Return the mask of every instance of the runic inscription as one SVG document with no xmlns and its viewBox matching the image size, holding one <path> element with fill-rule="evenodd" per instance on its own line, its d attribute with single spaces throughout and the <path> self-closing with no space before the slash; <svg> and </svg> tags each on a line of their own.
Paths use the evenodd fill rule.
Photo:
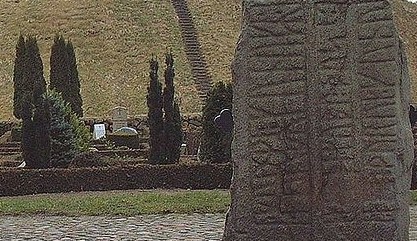
<svg viewBox="0 0 417 241">
<path fill-rule="evenodd" d="M 224 241 L 257 240 L 302 241 L 333 240 L 337 241 L 408 240 L 408 208 L 406 204 L 412 157 L 412 138 L 408 120 L 409 91 L 406 61 L 393 20 L 389 2 L 371 0 L 361 1 L 339 0 L 302 1 L 278 0 L 245 0 L 243 7 L 244 11 L 242 32 L 233 65 L 233 74 L 235 82 L 234 103 L 235 130 L 233 148 L 234 173 L 232 188 L 232 203 L 227 218 L 224 236 Z"/>
</svg>

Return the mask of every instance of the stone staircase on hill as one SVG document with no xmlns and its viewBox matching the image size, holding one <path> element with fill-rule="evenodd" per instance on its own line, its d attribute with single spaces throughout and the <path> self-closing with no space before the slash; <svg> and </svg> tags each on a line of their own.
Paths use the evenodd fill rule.
<svg viewBox="0 0 417 241">
<path fill-rule="evenodd" d="M 14 155 L 19 154 L 21 153 L 20 144 L 20 142 L 7 142 L 3 143 L 0 143 L 0 156 Z"/>
<path fill-rule="evenodd" d="M 192 74 L 200 97 L 203 101 L 206 98 L 208 93 L 212 87 L 212 79 L 210 74 L 208 70 L 208 66 L 203 53 L 202 54 L 201 45 L 198 40 L 197 31 L 194 24 L 193 19 L 188 7 L 186 0 L 171 0 L 172 3 L 178 17 L 182 37 L 185 47 L 187 58 L 191 66 Z"/>
<path fill-rule="evenodd" d="M 20 165 L 22 161 L 15 157 L 14 155 L 21 155 L 20 142 L 3 142 L 5 143 L 0 143 L 0 169 L 4 168 L 15 167 L 16 167 Z"/>
</svg>

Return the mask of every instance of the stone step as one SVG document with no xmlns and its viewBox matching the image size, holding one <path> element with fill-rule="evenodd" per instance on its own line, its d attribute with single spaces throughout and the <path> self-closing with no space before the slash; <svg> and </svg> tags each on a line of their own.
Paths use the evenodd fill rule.
<svg viewBox="0 0 417 241">
<path fill-rule="evenodd" d="M 200 64 L 194 64 L 197 66 L 201 66 L 201 61 L 202 61 L 201 57 L 195 54 L 187 54 L 188 59 L 189 59 L 194 62 L 198 62 Z M 191 63 L 191 66 L 195 65 L 193 64 L 195 63 Z"/>
<path fill-rule="evenodd" d="M 208 78 L 208 74 L 204 73 L 195 73 L 195 76 L 201 80 L 207 80 Z M 200 84 L 202 84 L 201 82 Z"/>
<path fill-rule="evenodd" d="M 202 91 L 207 92 L 212 89 L 208 86 L 204 86 L 200 85 L 198 89 L 198 90 Z"/>
<path fill-rule="evenodd" d="M 10 152 L 12 151 L 8 152 L 0 152 L 0 156 L 6 156 L 15 155 L 19 155 L 22 153 L 20 151 L 16 152 Z"/>
<path fill-rule="evenodd" d="M 208 87 L 212 85 L 210 84 L 212 83 L 208 82 L 207 78 L 205 78 L 201 76 L 200 77 L 196 79 L 196 81 L 199 85 L 201 87 Z"/>
<path fill-rule="evenodd" d="M 204 73 L 208 72 L 207 69 L 208 71 L 208 67 L 204 65 L 200 64 L 201 65 L 192 65 L 191 67 L 193 72 L 197 73 L 201 73 L 204 72 Z"/>
<path fill-rule="evenodd" d="M 201 80 L 205 81 L 204 82 L 204 83 L 198 83 L 200 84 L 204 84 L 206 81 L 207 83 L 207 77 L 209 76 L 208 72 L 195 72 L 194 70 L 193 74 Z"/>
<path fill-rule="evenodd" d="M 0 147 L 0 152 L 19 152 L 21 151 L 20 147 Z"/>
<path fill-rule="evenodd" d="M 197 43 L 193 42 L 194 43 L 186 43 L 185 46 L 185 51 L 186 53 L 195 54 L 200 54 L 200 55 L 202 54 L 201 45 Z"/>
<path fill-rule="evenodd" d="M 193 43 L 195 43 L 193 44 L 198 43 L 197 36 L 195 33 L 183 33 L 183 38 L 185 39 L 184 42 L 186 44 Z"/>
<path fill-rule="evenodd" d="M 208 67 L 206 63 L 200 60 L 199 62 L 198 60 L 194 62 L 192 66 L 192 68 L 197 70 L 202 69 L 208 70 L 207 69 Z"/>
<path fill-rule="evenodd" d="M 0 167 L 18 167 L 22 162 L 23 161 L 9 160 L 4 160 L 0 162 Z"/>
<path fill-rule="evenodd" d="M 190 20 L 182 20 L 181 19 L 180 24 L 183 29 L 184 27 L 189 28 L 195 29 L 195 27 L 192 21 Z"/>
<path fill-rule="evenodd" d="M 192 53 L 200 53 L 201 51 L 201 46 L 198 44 L 193 43 L 195 44 L 190 45 L 192 44 L 187 44 L 186 47 L 186 54 L 187 52 Z"/>
<path fill-rule="evenodd" d="M 192 17 L 191 13 L 188 12 L 183 10 L 177 10 L 176 12 L 178 16 L 181 20 L 182 21 L 186 22 L 187 21 L 189 20 L 187 19 L 192 19 Z"/>
<path fill-rule="evenodd" d="M 184 33 L 195 33 L 196 29 L 194 25 L 191 23 L 187 23 L 185 24 L 180 24 L 181 28 L 181 32 Z"/>
<path fill-rule="evenodd" d="M 19 142 L 6 142 L 4 143 L 0 143 L 0 147 L 16 147 L 20 148 L 21 143 Z"/>
<path fill-rule="evenodd" d="M 207 90 L 211 90 L 211 85 L 207 84 L 205 85 L 200 85 L 200 89 Z"/>
<path fill-rule="evenodd" d="M 198 37 L 196 36 L 183 36 L 183 42 L 185 46 L 191 45 L 191 46 L 195 45 L 197 46 L 201 46 L 201 45 L 198 41 Z"/>
</svg>

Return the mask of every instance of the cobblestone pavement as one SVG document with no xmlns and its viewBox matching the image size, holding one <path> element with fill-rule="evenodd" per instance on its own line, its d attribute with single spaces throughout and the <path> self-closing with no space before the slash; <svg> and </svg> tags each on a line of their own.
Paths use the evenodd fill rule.
<svg viewBox="0 0 417 241">
<path fill-rule="evenodd" d="M 223 231 L 224 221 L 224 214 L 202 214 L 184 215 L 169 214 L 165 215 L 148 215 L 133 217 L 87 217 L 89 216 L 77 217 L 45 216 L 17 217 L 9 216 L 1 217 L 0 226 L 0 240 L 89 240 L 188 240 L 192 241 L 201 240 L 220 240 Z"/>
<path fill-rule="evenodd" d="M 201 214 L 183 215 L 169 214 L 167 215 L 148 215 L 133 217 L 72 217 L 50 216 L 11 217 L 13 216 L 0 217 L 0 240 L 93 240 L 173 240 L 177 241 L 181 240 L 192 241 L 202 240 L 206 241 L 215 240 L 220 240 L 222 236 L 225 214 Z M 410 208 L 411 212 L 410 241 L 417 241 L 417 205 Z"/>
</svg>

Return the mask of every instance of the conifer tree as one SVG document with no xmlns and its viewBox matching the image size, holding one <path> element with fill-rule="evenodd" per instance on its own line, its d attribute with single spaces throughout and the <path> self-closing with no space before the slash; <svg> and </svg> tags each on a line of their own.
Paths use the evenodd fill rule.
<svg viewBox="0 0 417 241">
<path fill-rule="evenodd" d="M 36 39 L 33 37 L 29 37 L 25 44 L 25 53 L 22 89 L 22 106 L 21 115 L 23 123 L 22 124 L 22 146 L 23 158 L 29 168 L 44 168 L 48 166 L 49 160 L 49 119 L 47 102 L 45 103 L 44 95 L 46 91 L 46 83 L 43 74 L 43 65 Z"/>
<path fill-rule="evenodd" d="M 77 65 L 74 48 L 72 42 L 68 40 L 66 47 L 68 59 L 68 70 L 69 90 L 68 90 L 70 93 L 69 100 L 67 100 L 70 104 L 71 108 L 75 114 L 79 117 L 83 116 L 82 102 L 82 98 L 80 92 L 80 81 L 78 73 Z"/>
<path fill-rule="evenodd" d="M 44 95 L 43 95 L 38 105 L 35 109 L 33 115 L 33 122 L 32 120 L 33 126 L 34 148 L 34 155 L 37 169 L 38 168 L 45 168 L 49 167 L 51 143 L 50 134 L 50 121 L 49 102 L 46 100 Z"/>
<path fill-rule="evenodd" d="M 86 126 L 83 121 L 81 121 L 77 115 L 72 111 L 70 113 L 69 122 L 72 128 L 72 130 L 75 136 L 76 142 L 76 149 L 77 153 L 80 153 L 88 150 L 89 146 L 90 148 L 91 138 L 92 138 L 89 130 Z"/>
<path fill-rule="evenodd" d="M 46 92 L 46 82 L 43 73 L 43 65 L 41 57 L 39 51 L 36 38 L 30 36 L 26 43 L 26 57 L 25 61 L 24 82 L 24 93 L 32 96 L 32 102 L 35 109 L 40 103 L 42 99 L 42 95 Z"/>
<path fill-rule="evenodd" d="M 32 119 L 32 105 L 31 98 L 28 94 L 22 97 L 21 109 L 22 127 L 22 139 L 21 143 L 22 155 L 23 159 L 25 162 L 27 167 L 32 168 L 36 168 L 36 163 L 32 160 L 35 160 L 35 155 L 34 151 L 35 147 L 33 143 L 35 139 L 34 136 L 34 131 Z"/>
<path fill-rule="evenodd" d="M 173 116 L 172 135 L 171 144 L 172 142 L 172 147 L 169 154 L 168 159 L 177 162 L 179 161 L 181 152 L 181 146 L 183 142 L 182 120 L 181 118 L 180 109 L 178 103 L 174 100 Z"/>
<path fill-rule="evenodd" d="M 53 44 L 51 48 L 50 67 L 50 84 L 49 88 L 54 89 L 61 94 L 63 99 L 68 103 L 69 103 L 72 109 L 79 117 L 83 116 L 82 104 L 82 100 L 80 92 L 80 82 L 78 74 L 76 59 L 73 45 L 70 40 L 66 42 L 62 35 L 56 35 Z"/>
<path fill-rule="evenodd" d="M 21 119 L 22 104 L 23 92 L 24 71 L 25 67 L 24 65 L 25 63 L 25 52 L 26 54 L 25 45 L 25 41 L 24 37 L 20 34 L 16 48 L 16 55 L 14 63 L 14 67 L 13 80 L 14 85 L 13 108 L 13 112 L 14 116 L 18 119 Z"/>
<path fill-rule="evenodd" d="M 182 142 L 182 138 L 181 117 L 179 111 L 179 107 L 174 101 L 174 83 L 173 83 L 175 75 L 174 68 L 174 61 L 172 53 L 168 52 L 165 57 L 165 61 L 166 67 L 164 75 L 165 77 L 165 85 L 163 93 L 164 123 L 165 145 L 165 149 L 166 159 L 164 163 L 175 163 L 179 161 L 180 155 L 180 150 Z"/>
<path fill-rule="evenodd" d="M 51 48 L 50 63 L 50 82 L 49 89 L 54 90 L 58 92 L 63 94 L 68 92 L 69 87 L 68 82 L 68 65 L 67 60 L 68 60 L 65 41 L 61 35 L 55 35 L 54 42 Z"/>
<path fill-rule="evenodd" d="M 202 161 L 215 163 L 231 161 L 231 150 L 230 143 L 227 143 L 230 138 L 228 137 L 226 133 L 222 133 L 214 124 L 214 118 L 224 109 L 232 109 L 232 100 L 233 96 L 231 83 L 226 85 L 222 82 L 218 82 L 209 93 L 203 108 L 203 114 L 202 118 L 203 126 L 200 150 L 199 156 Z"/>
<path fill-rule="evenodd" d="M 152 58 L 150 61 L 150 70 L 149 74 L 150 80 L 150 84 L 148 88 L 147 100 L 148 112 L 148 121 L 150 133 L 149 144 L 150 145 L 149 162 L 153 164 L 159 164 L 165 162 L 165 155 L 164 134 L 163 111 L 162 112 L 163 105 L 162 92 L 162 88 L 161 84 L 158 79 L 158 63 L 156 59 Z"/>
<path fill-rule="evenodd" d="M 51 91 L 46 95 L 49 102 L 50 110 L 50 134 L 51 138 L 50 165 L 52 167 L 67 167 L 72 159 L 73 159 L 78 152 L 77 146 L 77 142 L 75 134 L 70 122 L 70 117 L 71 109 L 68 103 L 65 102 L 59 92 Z"/>
</svg>

